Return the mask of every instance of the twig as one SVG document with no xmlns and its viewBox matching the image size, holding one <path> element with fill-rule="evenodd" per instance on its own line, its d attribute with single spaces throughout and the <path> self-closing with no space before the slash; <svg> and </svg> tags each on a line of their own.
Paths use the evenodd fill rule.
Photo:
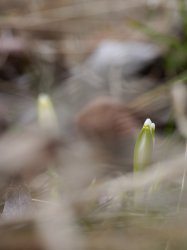
<svg viewBox="0 0 187 250">
<path fill-rule="evenodd" d="M 186 165 L 185 163 L 184 168 L 183 175 L 181 184 L 181 188 L 179 197 L 177 207 L 177 212 L 179 212 L 181 204 L 183 194 L 185 182 L 186 174 Z M 186 143 L 185 156 L 185 160 L 187 160 L 187 141 Z"/>
</svg>

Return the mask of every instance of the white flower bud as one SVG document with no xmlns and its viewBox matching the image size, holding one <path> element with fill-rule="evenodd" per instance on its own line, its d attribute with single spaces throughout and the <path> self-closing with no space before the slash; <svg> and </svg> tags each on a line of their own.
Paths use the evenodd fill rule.
<svg viewBox="0 0 187 250">
<path fill-rule="evenodd" d="M 142 170 L 148 166 L 151 162 L 152 158 L 153 146 L 154 142 L 155 124 L 151 122 L 151 120 L 147 118 L 143 126 L 143 127 L 140 132 L 137 139 L 134 150 L 134 171 L 137 172 Z"/>
</svg>

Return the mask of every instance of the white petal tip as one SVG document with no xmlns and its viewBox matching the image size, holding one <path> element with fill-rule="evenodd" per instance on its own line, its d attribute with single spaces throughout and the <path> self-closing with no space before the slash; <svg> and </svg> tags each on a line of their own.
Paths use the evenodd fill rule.
<svg viewBox="0 0 187 250">
<path fill-rule="evenodd" d="M 151 119 L 147 118 L 145 122 L 144 121 L 144 126 L 151 126 L 152 122 Z"/>
<path fill-rule="evenodd" d="M 40 101 L 45 101 L 49 99 L 49 96 L 46 94 L 40 94 L 38 98 Z"/>
<path fill-rule="evenodd" d="M 155 123 L 151 123 L 151 129 L 154 130 L 155 130 Z"/>
<path fill-rule="evenodd" d="M 38 97 L 38 101 L 39 105 L 43 107 L 47 107 L 51 105 L 50 103 L 51 103 L 50 97 L 46 94 L 40 94 Z"/>
</svg>

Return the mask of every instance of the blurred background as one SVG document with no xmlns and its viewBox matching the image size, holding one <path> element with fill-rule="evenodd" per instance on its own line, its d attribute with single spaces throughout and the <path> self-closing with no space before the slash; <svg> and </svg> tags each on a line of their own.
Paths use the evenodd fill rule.
<svg viewBox="0 0 187 250">
<path fill-rule="evenodd" d="M 187 104 L 187 2 L 183 0 L 45 0 L 0 0 L 0 249 L 5 250 L 61 250 L 88 249 L 93 250 L 116 249 L 135 250 L 171 250 L 187 250 L 187 197 L 186 174 Z M 145 171 L 135 174 L 133 168 L 134 149 L 138 134 L 147 118 L 151 119 L 156 126 L 152 159 Z"/>
</svg>

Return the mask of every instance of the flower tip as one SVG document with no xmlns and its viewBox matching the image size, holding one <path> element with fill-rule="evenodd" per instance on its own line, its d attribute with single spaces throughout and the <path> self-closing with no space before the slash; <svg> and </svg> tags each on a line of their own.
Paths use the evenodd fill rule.
<svg viewBox="0 0 187 250">
<path fill-rule="evenodd" d="M 50 96 L 44 93 L 40 94 L 39 93 L 38 100 L 38 120 L 41 127 L 48 130 L 49 131 L 58 131 L 58 122 L 55 110 L 53 106 L 52 100 L 51 100 Z"/>
<path fill-rule="evenodd" d="M 49 96 L 46 94 L 40 94 L 38 97 L 38 101 L 41 106 L 41 107 L 45 107 L 49 106 L 50 100 Z"/>
<path fill-rule="evenodd" d="M 151 119 L 147 118 L 144 123 L 144 126 L 151 126 L 152 122 Z"/>
<path fill-rule="evenodd" d="M 155 123 L 151 123 L 151 129 L 154 130 L 155 130 Z"/>
</svg>

